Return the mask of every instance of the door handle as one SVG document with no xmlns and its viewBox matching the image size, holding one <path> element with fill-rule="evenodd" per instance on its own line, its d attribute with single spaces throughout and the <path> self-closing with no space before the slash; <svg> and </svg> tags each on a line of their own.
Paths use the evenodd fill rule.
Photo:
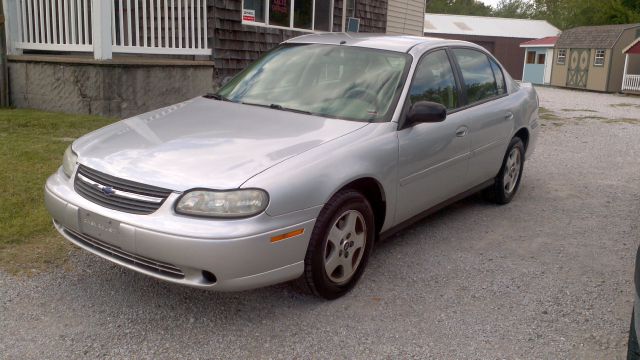
<svg viewBox="0 0 640 360">
<path fill-rule="evenodd" d="M 466 126 L 460 126 L 456 131 L 456 136 L 458 137 L 462 137 L 466 136 L 468 129 L 468 127 Z"/>
<path fill-rule="evenodd" d="M 505 114 L 505 119 L 508 120 L 512 119 L 514 115 L 513 114 L 512 112 L 507 112 L 506 116 Z"/>
</svg>

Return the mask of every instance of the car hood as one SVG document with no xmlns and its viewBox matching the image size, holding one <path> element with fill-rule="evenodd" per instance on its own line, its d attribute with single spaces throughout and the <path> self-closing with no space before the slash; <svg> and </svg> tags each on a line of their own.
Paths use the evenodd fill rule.
<svg viewBox="0 0 640 360">
<path fill-rule="evenodd" d="M 260 107 L 213 100 L 200 97 L 172 106 L 123 120 L 84 136 L 74 142 L 73 148 L 78 154 L 80 163 L 94 169 L 120 178 L 179 191 L 200 187 L 219 189 L 232 189 L 240 186 L 251 177 L 284 160 L 363 127 L 368 123 L 325 118 Z"/>
</svg>

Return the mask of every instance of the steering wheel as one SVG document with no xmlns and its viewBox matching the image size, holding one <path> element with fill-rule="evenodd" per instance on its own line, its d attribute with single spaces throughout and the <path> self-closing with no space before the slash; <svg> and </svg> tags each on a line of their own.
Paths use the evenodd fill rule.
<svg viewBox="0 0 640 360">
<path fill-rule="evenodd" d="M 343 97 L 353 99 L 358 99 L 369 103 L 375 106 L 376 111 L 379 106 L 377 94 L 371 91 L 364 88 L 359 87 L 357 88 L 353 88 L 347 91 Z"/>
</svg>

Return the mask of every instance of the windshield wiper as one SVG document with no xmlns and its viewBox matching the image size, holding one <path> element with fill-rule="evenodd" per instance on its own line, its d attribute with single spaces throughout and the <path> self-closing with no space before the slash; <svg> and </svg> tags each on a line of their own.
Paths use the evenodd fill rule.
<svg viewBox="0 0 640 360">
<path fill-rule="evenodd" d="M 313 113 L 308 111 L 290 108 L 284 107 L 278 104 L 268 104 L 270 105 L 256 103 L 242 102 L 242 104 L 254 106 L 257 106 L 269 108 L 277 110 L 286 111 L 303 114 L 309 115 L 313 115 Z"/>
<path fill-rule="evenodd" d="M 202 97 L 205 97 L 203 98 L 219 100 L 223 101 L 227 101 L 232 102 L 232 100 L 228 98 L 218 94 L 214 93 L 208 93 Z"/>
<path fill-rule="evenodd" d="M 278 104 L 270 104 L 269 107 L 273 109 L 279 110 L 292 112 L 310 115 L 312 115 L 312 113 L 308 111 L 290 108 L 284 107 Z"/>
</svg>

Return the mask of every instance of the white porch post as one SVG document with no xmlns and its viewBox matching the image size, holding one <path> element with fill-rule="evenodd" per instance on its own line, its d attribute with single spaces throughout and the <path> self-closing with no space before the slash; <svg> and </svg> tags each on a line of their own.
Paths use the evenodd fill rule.
<svg viewBox="0 0 640 360">
<path fill-rule="evenodd" d="M 620 90 L 625 90 L 626 85 L 627 73 L 628 65 L 629 55 L 627 52 L 625 55 L 625 61 L 623 75 L 622 89 Z"/>
<path fill-rule="evenodd" d="M 6 41 L 7 51 L 8 55 L 18 55 L 22 54 L 22 50 L 16 48 L 16 42 L 21 41 L 18 22 L 19 16 L 17 4 L 17 0 L 3 0 L 3 6 L 5 22 Z"/>
<path fill-rule="evenodd" d="M 343 0 L 342 3 L 342 32 L 346 32 L 346 13 L 347 1 L 349 0 Z"/>
<path fill-rule="evenodd" d="M 111 9 L 113 5 L 113 0 L 91 0 L 92 10 L 92 36 L 94 59 L 99 60 L 107 60 L 112 59 L 112 43 L 111 18 L 112 14 Z"/>
</svg>

